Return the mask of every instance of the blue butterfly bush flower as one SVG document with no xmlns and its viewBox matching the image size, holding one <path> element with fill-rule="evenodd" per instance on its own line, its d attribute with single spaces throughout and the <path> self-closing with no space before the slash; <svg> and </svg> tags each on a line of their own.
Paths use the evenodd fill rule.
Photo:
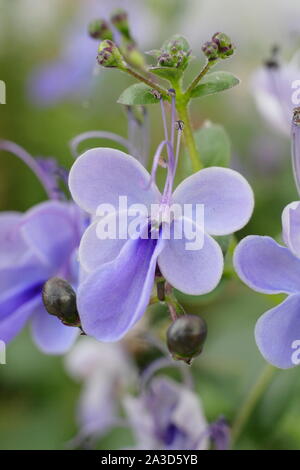
<svg viewBox="0 0 300 470">
<path fill-rule="evenodd" d="M 115 341 L 123 337 L 143 315 L 149 303 L 157 266 L 164 277 L 172 286 L 185 293 L 195 295 L 205 294 L 213 290 L 220 281 L 223 270 L 223 255 L 219 245 L 212 236 L 230 234 L 244 226 L 252 214 L 254 202 L 252 190 L 246 180 L 237 172 L 226 168 L 212 167 L 201 170 L 184 180 L 174 191 L 173 187 L 178 157 L 178 146 L 175 153 L 171 140 L 166 139 L 158 148 L 153 160 L 153 168 L 151 174 L 133 157 L 118 150 L 107 148 L 97 148 L 89 150 L 79 157 L 71 169 L 69 179 L 69 187 L 74 200 L 85 211 L 89 213 L 94 221 L 84 234 L 80 243 L 79 258 L 85 277 L 78 290 L 77 305 L 83 329 L 86 333 L 102 341 Z M 103 204 L 118 209 L 119 197 L 126 197 L 128 208 L 137 204 L 141 204 L 148 209 L 153 205 L 157 205 L 160 216 L 174 203 L 183 209 L 185 205 L 204 204 L 204 226 L 197 223 L 194 211 L 189 217 L 183 216 L 175 217 L 169 224 L 170 238 L 165 240 L 163 224 L 144 214 L 140 216 L 141 234 L 137 237 L 128 236 L 102 239 L 98 238 L 99 208 Z M 169 152 L 168 171 L 165 187 L 161 194 L 155 183 L 155 174 L 162 149 L 165 144 Z M 183 224 L 203 242 L 202 249 L 186 250 L 188 239 L 185 232 L 180 240 L 176 235 L 176 228 Z M 111 213 L 111 217 L 116 217 L 118 224 L 122 227 L 124 217 L 131 221 L 130 210 L 124 213 L 116 211 Z M 147 236 L 154 231 L 158 234 L 155 238 Z"/>
<path fill-rule="evenodd" d="M 56 276 L 62 277 L 76 287 L 78 283 L 79 266 L 76 257 L 77 250 L 85 222 L 82 213 L 74 203 L 58 199 L 61 193 L 54 178 L 54 174 L 49 173 L 49 168 L 54 168 L 54 161 L 43 160 L 43 165 L 34 159 L 23 149 L 12 142 L 2 141 L 0 147 L 17 155 L 33 169 L 43 184 L 50 199 L 31 208 L 26 213 L 12 212 L 4 212 L 0 214 L 0 339 L 7 343 L 17 335 L 27 323 L 30 323 L 34 341 L 43 352 L 50 354 L 57 354 L 64 353 L 73 343 L 78 333 L 78 328 L 65 326 L 54 316 L 48 314 L 44 307 L 42 299 L 42 287 L 49 278 Z M 56 170 L 60 173 L 57 166 Z"/>
<path fill-rule="evenodd" d="M 211 424 L 208 424 L 199 398 L 193 389 L 184 384 L 180 384 L 169 378 L 163 377 L 155 377 L 151 381 L 147 389 L 143 390 L 138 397 L 127 396 L 124 400 L 124 407 L 130 424 L 137 443 L 137 449 L 188 450 L 208 450 L 211 443 L 216 450 L 228 450 L 230 445 L 230 429 L 225 419 L 221 418 Z"/>
<path fill-rule="evenodd" d="M 299 277 L 300 273 L 300 240 L 299 236 L 300 218 L 300 201 L 294 201 L 286 206 L 282 213 L 282 237 L 286 247 L 282 246 L 270 237 L 264 236 L 249 236 L 243 239 L 236 248 L 234 255 L 234 266 L 241 279 L 254 290 L 268 294 L 283 293 L 289 295 L 282 303 L 265 313 L 258 321 L 255 328 L 255 338 L 259 349 L 267 361 L 276 366 L 284 369 L 293 367 L 300 363 L 300 317 L 299 313 L 300 299 Z M 299 195 L 300 193 L 300 129 L 299 108 L 294 108 L 292 116 L 292 163 L 295 182 Z"/>
<path fill-rule="evenodd" d="M 128 342 L 102 343 L 88 337 L 82 337 L 65 357 L 65 368 L 71 376 L 84 384 L 79 399 L 77 415 L 80 433 L 71 441 L 75 447 L 81 447 L 102 437 L 115 427 L 124 427 L 130 430 L 135 442 L 134 449 L 195 450 L 208 449 L 210 442 L 219 450 L 229 449 L 230 430 L 226 421 L 222 417 L 209 425 L 206 420 L 201 401 L 193 389 L 193 382 L 189 371 L 185 370 L 183 377 L 186 382 L 180 383 L 162 376 L 153 377 L 154 373 L 161 371 L 164 366 L 173 366 L 183 371 L 180 364 L 163 357 L 150 364 L 139 378 L 137 368 L 128 350 Z M 137 332 L 134 330 L 130 342 L 134 342 Z"/>
<path fill-rule="evenodd" d="M 270 237 L 266 236 L 248 236 L 241 241 L 235 250 L 234 259 L 234 266 L 240 278 L 252 289 L 267 294 L 276 294 L 283 293 L 289 295 L 282 303 L 266 312 L 258 321 L 255 328 L 255 337 L 259 350 L 267 361 L 276 366 L 284 369 L 292 367 L 300 363 L 296 356 L 300 343 L 300 287 L 299 283 L 300 275 L 300 242 L 299 238 L 300 216 L 300 201 L 295 201 L 286 206 L 282 214 L 283 239 L 286 246 L 282 246 Z"/>
<path fill-rule="evenodd" d="M 157 377 L 152 380 L 147 388 L 138 397 L 128 396 L 124 399 L 124 407 L 130 424 L 137 443 L 136 448 L 141 449 L 186 450 L 204 450 L 208 448 L 209 439 L 208 425 L 199 399 L 195 393 L 186 386 L 178 383 L 166 377 Z"/>
</svg>

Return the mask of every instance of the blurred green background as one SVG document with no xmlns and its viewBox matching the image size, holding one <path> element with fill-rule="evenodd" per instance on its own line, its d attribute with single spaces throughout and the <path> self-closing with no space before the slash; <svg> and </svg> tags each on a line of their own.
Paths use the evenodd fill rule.
<svg viewBox="0 0 300 470">
<path fill-rule="evenodd" d="M 250 88 L 251 74 L 268 56 L 271 46 L 278 43 L 284 57 L 289 59 L 298 46 L 299 40 L 295 18 L 299 18 L 300 6 L 298 1 L 256 1 L 251 2 L 199 0 L 141 0 L 137 18 L 136 2 L 128 0 L 129 16 L 138 21 L 140 33 L 145 22 L 147 36 L 141 38 L 145 50 L 159 47 L 164 39 L 177 32 L 185 34 L 191 42 L 195 59 L 190 68 L 191 75 L 199 70 L 202 58 L 201 46 L 215 31 L 222 30 L 231 36 L 237 48 L 235 56 L 221 65 L 243 79 L 240 86 L 228 92 L 196 101 L 192 108 L 193 123 L 197 129 L 207 119 L 225 126 L 232 143 L 233 165 L 247 177 L 255 192 L 256 206 L 252 220 L 238 237 L 248 234 L 266 234 L 277 237 L 280 232 L 280 218 L 283 207 L 297 197 L 291 173 L 289 139 L 268 127 L 256 110 Z M 56 57 L 63 46 L 65 30 L 77 20 L 81 8 L 94 9 L 97 0 L 0 0 L 0 79 L 7 84 L 7 103 L 0 106 L 0 138 L 13 140 L 35 156 L 55 156 L 61 164 L 69 168 L 73 162 L 68 143 L 76 134 L 90 130 L 107 130 L 126 135 L 127 129 L 125 114 L 116 100 L 123 89 L 133 81 L 114 70 L 104 70 L 96 79 L 92 95 L 59 101 L 51 106 L 37 106 L 28 96 L 28 79 L 34 67 Z M 0 449 L 62 449 L 76 432 L 75 411 L 80 389 L 65 373 L 61 358 L 43 356 L 32 344 L 28 332 L 24 331 L 7 349 L 7 365 L 0 365 Z M 237 280 L 224 281 L 212 302 L 202 301 L 193 308 L 204 316 L 208 323 L 209 333 L 204 353 L 193 365 L 192 369 L 208 421 L 213 421 L 221 414 L 232 420 L 251 385 L 265 364 L 255 345 L 253 332 L 255 323 L 260 314 L 278 302 L 280 298 L 255 294 Z M 259 404 L 237 444 L 238 449 L 300 449 L 300 379 L 299 368 L 287 371 L 278 371 L 272 384 Z M 0 152 L 0 210 L 25 210 L 45 198 L 43 190 L 32 173 L 11 154 Z M 162 138 L 162 129 L 158 106 L 150 107 L 152 152 Z M 100 443 L 101 448 L 122 448 L 123 435 L 113 433 Z M 103 0 L 98 2 L 101 17 L 102 8 L 108 13 L 114 2 Z"/>
</svg>

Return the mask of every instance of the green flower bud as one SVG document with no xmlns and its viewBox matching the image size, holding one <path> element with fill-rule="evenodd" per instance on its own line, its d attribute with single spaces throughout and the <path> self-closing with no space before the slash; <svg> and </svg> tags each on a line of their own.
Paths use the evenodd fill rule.
<svg viewBox="0 0 300 470">
<path fill-rule="evenodd" d="M 202 50 L 204 54 L 207 58 L 209 62 L 211 62 L 217 60 L 219 56 L 219 52 L 218 47 L 216 43 L 212 41 L 208 41 L 202 46 Z"/>
<path fill-rule="evenodd" d="M 218 32 L 213 35 L 212 40 L 218 47 L 219 55 L 220 58 L 224 59 L 230 57 L 234 52 L 235 47 L 234 47 L 230 38 L 230 37 L 223 33 Z"/>
<path fill-rule="evenodd" d="M 177 68 L 183 70 L 187 67 L 191 51 L 189 44 L 185 38 L 179 35 L 175 35 L 170 39 L 164 42 L 159 55 L 157 56 L 158 62 L 158 67 L 168 67 Z"/>
<path fill-rule="evenodd" d="M 89 25 L 89 29 L 88 27 L 89 34 L 92 38 L 96 39 L 107 40 L 105 39 L 112 40 L 113 38 L 113 33 L 108 24 L 105 20 L 99 19 L 92 21 Z"/>
<path fill-rule="evenodd" d="M 118 9 L 112 14 L 111 18 L 111 22 L 119 32 L 128 39 L 131 39 L 130 27 L 129 26 L 128 20 L 128 16 L 126 11 L 122 9 Z"/>
<path fill-rule="evenodd" d="M 185 37 L 176 34 L 169 39 L 165 41 L 161 49 L 174 54 L 179 51 L 182 51 L 186 53 L 190 52 L 190 46 L 188 42 Z"/>
<path fill-rule="evenodd" d="M 42 298 L 45 308 L 49 314 L 56 316 L 62 321 L 62 323 L 68 326 L 81 326 L 76 304 L 76 293 L 68 282 L 63 279 L 55 277 L 48 280 L 44 285 L 42 291 Z"/>
<path fill-rule="evenodd" d="M 175 58 L 168 53 L 166 52 L 165 52 L 161 54 L 158 59 L 158 65 L 161 66 L 172 67 L 176 66 L 177 62 L 176 58 Z"/>
<path fill-rule="evenodd" d="M 105 40 L 100 43 L 98 50 L 98 54 L 97 58 L 99 65 L 106 67 L 113 67 L 124 68 L 124 62 L 121 54 L 118 48 L 113 41 L 109 40 Z"/>
<path fill-rule="evenodd" d="M 179 317 L 171 324 L 167 332 L 167 346 L 174 359 L 183 360 L 189 363 L 191 359 L 199 355 L 202 351 L 207 334 L 207 327 L 205 322 L 199 315 L 193 315 L 187 314 Z"/>
</svg>

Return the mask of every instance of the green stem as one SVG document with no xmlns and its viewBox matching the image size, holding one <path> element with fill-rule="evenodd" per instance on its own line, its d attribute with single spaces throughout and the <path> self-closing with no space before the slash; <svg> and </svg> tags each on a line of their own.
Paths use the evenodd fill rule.
<svg viewBox="0 0 300 470">
<path fill-rule="evenodd" d="M 271 365 L 267 364 L 262 371 L 257 380 L 250 391 L 248 396 L 242 405 L 234 421 L 232 428 L 232 447 L 238 439 L 244 427 L 256 406 L 259 401 L 266 390 L 271 381 L 273 377 L 274 373 L 277 369 Z"/>
<path fill-rule="evenodd" d="M 178 114 L 179 119 L 183 121 L 184 125 L 183 131 L 185 142 L 187 147 L 191 162 L 194 173 L 198 171 L 202 168 L 202 165 L 199 153 L 197 149 L 194 137 L 188 108 L 188 104 L 185 102 L 181 102 L 178 99 L 176 107 Z"/>
<path fill-rule="evenodd" d="M 125 67 L 121 69 L 123 70 L 123 71 L 129 74 L 138 80 L 144 83 L 155 90 L 165 99 L 169 101 L 171 99 L 170 98 L 167 91 L 151 80 L 145 77 L 128 66 Z"/>
<path fill-rule="evenodd" d="M 172 286 L 167 282 L 165 284 L 165 302 L 169 309 L 170 314 L 173 322 L 174 321 L 178 318 L 178 316 L 186 314 L 183 308 L 176 298 L 174 294 L 174 290 Z"/>
<path fill-rule="evenodd" d="M 159 303 L 160 301 L 157 296 L 153 296 L 150 298 L 149 305 L 153 305 Z"/>
<path fill-rule="evenodd" d="M 192 82 L 189 86 L 185 93 L 186 96 L 190 97 L 190 95 L 192 91 L 197 85 L 202 78 L 203 78 L 213 65 L 215 65 L 216 61 L 211 62 L 207 61 L 204 67 L 200 72 L 194 79 Z"/>
</svg>

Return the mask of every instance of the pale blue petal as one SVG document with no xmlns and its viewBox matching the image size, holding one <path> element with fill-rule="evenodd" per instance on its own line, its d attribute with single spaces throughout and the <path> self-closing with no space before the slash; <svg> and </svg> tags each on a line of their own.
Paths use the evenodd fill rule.
<svg viewBox="0 0 300 470">
<path fill-rule="evenodd" d="M 283 240 L 287 246 L 295 256 L 300 257 L 300 203 L 298 200 L 287 205 L 284 209 L 282 215 Z"/>
<path fill-rule="evenodd" d="M 200 227 L 196 226 L 193 221 L 185 218 L 181 218 L 174 221 L 171 230 L 171 239 L 165 241 L 165 246 L 158 258 L 158 264 L 163 275 L 172 286 L 185 293 L 193 295 L 198 295 L 207 293 L 213 290 L 218 284 L 221 278 L 223 270 L 223 257 L 221 249 L 217 242 L 211 237 L 203 232 Z M 189 249 L 189 245 L 193 240 L 187 238 L 193 231 L 199 241 L 199 247 L 195 250 Z M 179 239 L 175 239 L 174 234 L 176 234 L 177 227 L 182 227 L 183 238 Z"/>
<path fill-rule="evenodd" d="M 72 346 L 79 333 L 79 329 L 75 327 L 64 326 L 58 318 L 47 313 L 40 299 L 40 305 L 35 310 L 32 320 L 31 326 L 33 339 L 39 349 L 46 354 L 53 354 L 53 355 L 66 353 Z"/>
<path fill-rule="evenodd" d="M 11 314 L 0 320 L 0 339 L 6 343 L 10 342 L 22 329 L 25 325 L 34 312 L 36 307 L 40 302 L 40 297 L 36 296 L 27 302 L 23 304 L 18 308 Z"/>
<path fill-rule="evenodd" d="M 83 269 L 88 272 L 93 271 L 102 265 L 115 259 L 119 254 L 122 248 L 128 239 L 128 230 L 124 231 L 125 237 L 123 238 L 118 237 L 120 233 L 119 230 L 124 220 L 126 220 L 126 224 L 129 226 L 133 218 L 125 211 L 121 213 L 112 213 L 100 221 L 105 222 L 108 231 L 110 224 L 112 224 L 112 237 L 104 239 L 100 238 L 97 229 L 100 222 L 99 220 L 95 220 L 88 228 L 85 232 L 81 240 L 79 250 L 79 257 L 80 263 Z M 141 224 L 145 225 L 145 217 L 140 217 Z M 115 236 L 113 228 L 116 227 Z"/>
<path fill-rule="evenodd" d="M 157 188 L 154 184 L 149 184 L 150 180 L 150 176 L 146 169 L 133 157 L 115 149 L 107 148 L 95 148 L 86 152 L 77 159 L 71 169 L 69 179 L 69 185 L 72 196 L 76 203 L 82 208 L 88 212 L 95 214 L 100 204 L 111 204 L 117 212 L 119 209 L 119 196 L 127 196 L 128 206 L 136 203 L 145 204 L 147 208 L 151 203 L 158 203 L 160 199 L 160 194 Z"/>
<path fill-rule="evenodd" d="M 266 360 L 277 367 L 285 369 L 293 367 L 300 364 L 300 295 L 291 295 L 283 302 L 260 317 L 256 325 L 255 332 L 255 337 L 259 350 Z"/>
<path fill-rule="evenodd" d="M 22 231 L 24 238 L 31 249 L 39 258 L 42 263 L 47 264 L 55 269 L 59 268 L 63 265 L 67 263 L 72 253 L 79 243 L 79 236 L 76 218 L 71 216 L 70 204 L 56 201 L 47 201 L 36 206 L 27 212 L 24 218 L 22 226 Z"/>
<path fill-rule="evenodd" d="M 227 168 L 215 167 L 210 167 L 199 171 L 184 180 L 176 189 L 173 195 L 173 199 L 174 203 L 185 204 L 192 204 L 194 208 L 198 204 L 204 205 L 204 231 L 212 235 L 224 235 L 232 233 L 240 229 L 246 225 L 252 215 L 254 204 L 254 198 L 252 189 L 244 177 L 236 171 Z"/>
<path fill-rule="evenodd" d="M 115 341 L 123 337 L 126 333 L 141 317 L 145 311 L 149 302 L 154 280 L 156 261 L 163 244 L 161 240 L 142 239 L 130 240 L 124 246 L 119 255 L 115 260 L 102 266 L 91 274 L 79 287 L 77 301 L 79 313 L 84 331 L 89 335 L 101 341 Z"/>
<path fill-rule="evenodd" d="M 300 292 L 300 260 L 295 257 L 288 249 L 278 244 L 271 237 L 253 236 L 248 236 L 241 241 L 237 247 L 234 254 L 234 266 L 236 271 L 239 276 L 248 286 L 254 290 L 268 294 L 287 293 L 295 293 Z"/>
</svg>

